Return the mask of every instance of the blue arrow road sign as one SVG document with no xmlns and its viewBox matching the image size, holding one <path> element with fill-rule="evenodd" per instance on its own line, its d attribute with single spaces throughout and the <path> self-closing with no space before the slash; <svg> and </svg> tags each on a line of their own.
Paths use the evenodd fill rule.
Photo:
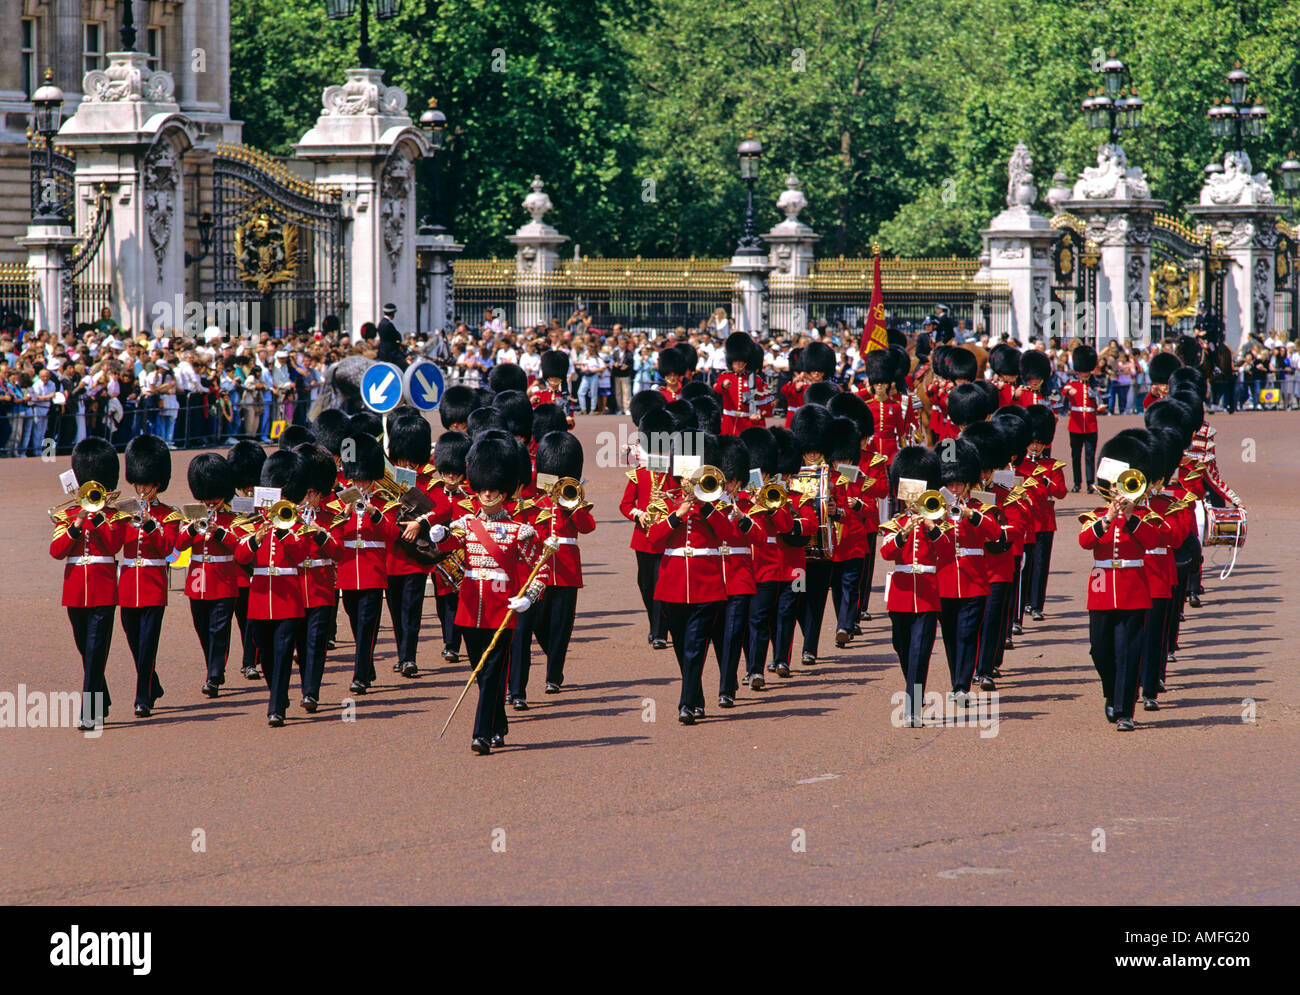
<svg viewBox="0 0 1300 995">
<path fill-rule="evenodd" d="M 376 413 L 383 414 L 393 410 L 400 402 L 402 395 L 402 371 L 394 364 L 381 362 L 373 365 L 367 369 L 363 375 L 361 385 L 361 395 L 364 404 Z"/>
<path fill-rule="evenodd" d="M 437 365 L 429 361 L 417 361 L 409 366 L 404 377 L 405 396 L 412 405 L 422 411 L 429 411 L 437 408 L 445 388 L 444 375 Z"/>
</svg>

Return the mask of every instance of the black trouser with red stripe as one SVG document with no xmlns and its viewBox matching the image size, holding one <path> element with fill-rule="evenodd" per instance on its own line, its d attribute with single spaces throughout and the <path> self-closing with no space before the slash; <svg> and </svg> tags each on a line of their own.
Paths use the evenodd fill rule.
<svg viewBox="0 0 1300 995">
<path fill-rule="evenodd" d="M 458 608 L 459 596 L 458 590 L 445 594 L 436 594 L 437 613 L 440 621 L 444 645 L 444 649 L 458 653 L 461 647 L 461 634 L 455 623 L 455 619 Z"/>
<path fill-rule="evenodd" d="M 1027 591 L 1027 605 L 1030 610 L 1042 612 L 1045 604 L 1045 595 L 1050 567 L 1055 531 L 1038 531 L 1036 535 L 1036 540 L 1032 547 L 1032 554 L 1028 562 L 1028 579 L 1025 583 Z"/>
<path fill-rule="evenodd" d="M 666 639 L 668 630 L 662 603 L 655 600 L 654 593 L 657 584 L 662 554 L 639 551 L 635 551 L 637 566 L 637 583 L 648 618 L 651 638 L 658 640 Z"/>
<path fill-rule="evenodd" d="M 905 713 L 919 721 L 922 712 L 925 689 L 935 636 L 938 612 L 930 611 L 914 613 L 890 611 L 893 647 L 897 655 L 906 682 L 904 695 Z"/>
<path fill-rule="evenodd" d="M 531 668 L 533 638 L 541 612 L 541 601 L 524 612 L 514 614 L 514 629 L 503 634 L 500 641 L 505 643 L 509 649 L 508 662 L 508 691 L 511 697 L 526 699 L 527 686 Z M 477 665 L 479 659 L 471 653 L 469 662 L 472 667 Z"/>
<path fill-rule="evenodd" d="M 218 686 L 224 684 L 226 666 L 231 639 L 231 632 L 236 601 L 235 597 L 214 599 L 190 599 L 192 621 L 204 655 L 208 682 Z"/>
<path fill-rule="evenodd" d="M 81 720 L 85 723 L 101 722 L 111 701 L 106 680 L 106 665 L 112 639 L 115 604 L 89 607 L 68 607 L 67 612 L 73 631 L 75 643 L 83 664 L 83 687 Z"/>
<path fill-rule="evenodd" d="M 286 715 L 289 705 L 288 691 L 292 674 L 294 646 L 298 630 L 303 624 L 303 616 L 278 619 L 250 619 L 251 634 L 258 645 L 263 672 L 269 691 L 267 715 Z"/>
<path fill-rule="evenodd" d="M 1117 719 L 1133 717 L 1138 689 L 1140 665 L 1144 643 L 1144 628 L 1148 608 L 1131 609 L 1090 610 L 1089 627 L 1091 654 L 1096 669 L 1101 679 L 1105 698 L 1113 703 L 1114 714 Z"/>
<path fill-rule="evenodd" d="M 953 691 L 969 691 L 976 668 L 981 628 L 987 600 L 987 595 L 967 598 L 941 598 L 939 619 Z"/>
<path fill-rule="evenodd" d="M 719 695 L 734 698 L 738 691 L 738 670 L 742 650 L 746 652 L 749 638 L 749 618 L 750 606 L 753 595 L 737 594 L 729 597 L 723 610 L 718 615 L 712 639 L 720 673 Z"/>
<path fill-rule="evenodd" d="M 579 588 L 571 586 L 548 586 L 542 598 L 536 623 L 536 636 L 546 655 L 546 682 L 558 685 L 564 684 L 564 668 L 576 618 L 576 605 Z"/>
<path fill-rule="evenodd" d="M 504 736 L 509 729 L 505 709 L 505 686 L 510 655 L 510 633 L 505 632 L 497 640 L 492 652 L 484 661 L 476 679 L 479 687 L 479 697 L 472 736 L 476 739 L 488 739 L 494 735 Z M 494 634 L 496 628 L 466 628 L 461 630 L 471 663 L 477 666 Z"/>
<path fill-rule="evenodd" d="M 856 558 L 834 562 L 832 570 L 831 587 L 835 600 L 837 629 L 851 632 L 858 623 L 861 580 L 863 561 Z"/>
<path fill-rule="evenodd" d="M 718 614 L 725 602 L 718 601 L 701 603 L 664 603 L 664 611 L 682 679 L 679 708 L 704 708 L 702 675 L 712 633 L 715 627 Z"/>
<path fill-rule="evenodd" d="M 139 608 L 121 607 L 121 623 L 135 663 L 137 674 L 135 705 L 152 708 L 156 699 L 163 695 L 163 688 L 156 674 L 157 652 L 165 606 L 149 606 Z"/>
<path fill-rule="evenodd" d="M 241 659 L 241 670 L 247 670 L 258 666 L 258 656 L 256 642 L 248 628 L 248 606 L 250 587 L 243 586 L 238 589 L 238 593 L 235 600 L 234 613 L 241 637 L 242 654 Z"/>
<path fill-rule="evenodd" d="M 818 655 L 820 634 L 831 584 L 833 563 L 829 560 L 807 559 L 804 572 L 804 589 L 800 606 L 799 621 L 804 638 L 803 653 L 814 657 Z"/>
<path fill-rule="evenodd" d="M 1006 631 L 1009 624 L 1009 610 L 1010 582 L 990 582 L 990 592 L 987 599 L 980 631 L 976 673 L 980 678 L 991 677 L 994 670 L 1000 667 L 1005 650 Z"/>
<path fill-rule="evenodd" d="M 1160 688 L 1160 682 L 1164 679 L 1165 659 L 1168 651 L 1169 617 L 1174 610 L 1172 597 L 1152 598 L 1152 607 L 1147 610 L 1141 670 L 1141 685 L 1143 698 L 1157 699 Z"/>
<path fill-rule="evenodd" d="M 332 602 L 328 605 L 307 608 L 305 617 L 296 634 L 296 649 L 303 696 L 319 699 L 327 651 L 330 623 L 336 612 L 336 606 Z"/>
<path fill-rule="evenodd" d="M 1080 488 L 1082 480 L 1086 480 L 1086 484 L 1090 489 L 1095 483 L 1095 456 L 1098 436 L 1097 432 L 1085 433 L 1069 432 L 1073 480 L 1074 486 L 1076 490 Z M 1080 460 L 1084 455 L 1084 467 L 1085 475 L 1081 478 Z"/>
<path fill-rule="evenodd" d="M 389 574 L 387 580 L 387 602 L 394 633 L 399 663 L 415 662 L 421 626 L 427 575 L 419 572 L 404 574 Z"/>
<path fill-rule="evenodd" d="M 876 544 L 878 533 L 868 533 L 867 542 L 867 550 L 863 560 L 863 565 L 859 580 L 859 592 L 858 611 L 859 615 L 868 612 L 868 606 L 874 577 Z"/>
<path fill-rule="evenodd" d="M 354 669 L 353 680 L 369 686 L 376 678 L 373 655 L 379 627 L 381 602 L 385 591 L 381 588 L 358 590 L 342 590 L 342 601 L 352 629 L 355 645 Z"/>
</svg>

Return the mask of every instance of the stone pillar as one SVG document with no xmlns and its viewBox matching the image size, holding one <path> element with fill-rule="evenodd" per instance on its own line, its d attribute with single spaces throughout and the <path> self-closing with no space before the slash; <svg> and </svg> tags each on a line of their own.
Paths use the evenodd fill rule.
<svg viewBox="0 0 1300 995">
<path fill-rule="evenodd" d="M 804 330 L 808 317 L 808 280 L 814 262 L 814 246 L 822 237 L 798 219 L 799 213 L 808 206 L 796 177 L 790 174 L 785 181 L 786 188 L 777 199 L 777 207 L 787 216 L 762 237 L 769 246 L 768 261 L 771 273 L 768 282 L 769 304 L 768 327 L 794 333 Z"/>
<path fill-rule="evenodd" d="M 1198 222 L 1203 232 L 1207 227 L 1230 261 L 1224 278 L 1222 318 L 1226 342 L 1235 352 L 1242 342 L 1252 334 L 1266 336 L 1273 327 L 1275 249 L 1278 239 L 1277 222 L 1287 209 L 1276 204 L 1267 173 L 1252 174 L 1250 157 L 1244 151 L 1227 153 L 1223 161 L 1223 171 L 1208 174 L 1197 204 L 1186 209 Z"/>
<path fill-rule="evenodd" d="M 978 291 L 980 283 L 996 281 L 1008 283 L 1011 295 L 1011 306 L 1007 331 L 1024 347 L 1031 337 L 1042 336 L 1048 313 L 1051 280 L 1050 247 L 1054 235 L 1049 220 L 1034 210 L 1037 191 L 1032 174 L 1032 159 L 1026 145 L 1018 143 L 1009 161 L 1009 178 L 1005 209 L 991 221 L 990 228 L 980 231 L 984 246 L 980 258 L 982 264 L 974 279 Z M 990 327 L 985 330 L 996 340 L 1001 330 Z M 975 321 L 980 322 L 977 306 Z"/>
<path fill-rule="evenodd" d="M 731 310 L 732 326 L 734 330 L 747 332 L 757 339 L 766 334 L 769 328 L 767 277 L 773 268 L 766 255 L 749 255 L 737 253 L 723 269 L 735 275 Z"/>
<path fill-rule="evenodd" d="M 347 215 L 344 234 L 348 271 L 344 293 L 350 310 L 339 318 L 357 339 L 362 323 L 379 321 L 383 306 L 392 302 L 398 309 L 393 322 L 403 331 L 416 327 L 415 162 L 429 152 L 428 141 L 405 112 L 407 96 L 401 88 L 384 85 L 380 69 L 348 69 L 346 84 L 324 88 L 321 114 L 316 123 L 295 146 L 296 156 L 313 164 L 315 184 L 342 188 Z"/>
<path fill-rule="evenodd" d="M 72 302 L 64 282 L 64 275 L 68 270 L 70 254 L 78 239 L 71 227 L 64 225 L 30 225 L 25 236 L 17 241 L 28 250 L 27 264 L 36 279 L 39 296 L 32 319 L 35 331 L 48 330 L 58 335 L 73 325 L 71 318 Z"/>
<path fill-rule="evenodd" d="M 182 326 L 183 314 L 174 313 L 177 300 L 183 301 L 185 288 L 184 203 L 182 156 L 194 145 L 193 127 L 174 101 L 174 83 L 170 73 L 149 71 L 145 54 L 137 52 L 110 53 L 108 70 L 87 72 L 82 83 L 84 96 L 76 112 L 61 128 L 57 141 L 70 150 L 76 159 L 76 231 L 85 232 L 101 186 L 110 193 L 110 217 L 101 252 L 103 260 L 98 277 L 109 281 L 123 328 L 140 331 L 158 324 L 165 329 Z"/>
<path fill-rule="evenodd" d="M 531 191 L 524 199 L 523 206 L 533 220 L 518 229 L 508 240 L 516 245 L 516 283 L 517 297 L 515 327 L 521 330 L 549 321 L 548 277 L 557 268 L 559 261 L 559 246 L 569 239 L 543 220 L 545 214 L 554 208 L 539 176 L 535 176 L 531 183 Z"/>
<path fill-rule="evenodd" d="M 422 231 L 416 238 L 419 273 L 419 298 L 417 332 L 428 335 L 438 330 L 449 334 L 454 329 L 454 286 L 453 276 L 455 256 L 463 251 L 464 246 L 455 242 L 454 237 L 444 230 Z"/>
<path fill-rule="evenodd" d="M 1109 144 L 1099 147 L 1096 167 L 1086 167 L 1073 187 L 1071 198 L 1061 202 L 1061 208 L 1084 221 L 1086 240 L 1098 247 L 1096 345 L 1100 349 L 1113 339 L 1148 344 L 1151 340 L 1150 289 L 1150 244 L 1154 214 L 1168 206 L 1150 197 L 1148 184 L 1140 168 L 1129 168 L 1122 146 Z"/>
</svg>

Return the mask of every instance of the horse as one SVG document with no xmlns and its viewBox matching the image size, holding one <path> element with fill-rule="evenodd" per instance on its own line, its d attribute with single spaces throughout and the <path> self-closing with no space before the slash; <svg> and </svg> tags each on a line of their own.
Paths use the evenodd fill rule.
<svg viewBox="0 0 1300 995">
<path fill-rule="evenodd" d="M 918 396 L 921 407 L 920 424 L 928 446 L 932 448 L 938 441 L 930 426 L 930 415 L 932 404 L 927 388 L 934 379 L 933 368 L 928 366 L 920 381 L 915 382 L 914 389 Z M 956 347 L 973 353 L 977 360 L 977 379 L 983 378 L 988 359 L 988 350 L 974 343 L 965 343 Z M 911 370 L 915 371 L 920 362 L 914 356 L 914 347 L 908 350 L 912 359 Z"/>
<path fill-rule="evenodd" d="M 349 414 L 355 414 L 363 408 L 361 397 L 361 381 L 364 373 L 375 361 L 362 356 L 355 355 L 346 357 L 329 366 L 324 376 L 324 383 L 308 415 L 314 420 L 323 409 L 338 408 Z"/>
</svg>

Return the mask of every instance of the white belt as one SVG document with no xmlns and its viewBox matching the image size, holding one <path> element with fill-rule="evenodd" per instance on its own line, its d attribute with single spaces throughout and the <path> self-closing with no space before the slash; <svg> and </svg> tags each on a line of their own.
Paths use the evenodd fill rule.
<svg viewBox="0 0 1300 995">
<path fill-rule="evenodd" d="M 1136 568 L 1145 566 L 1145 560 L 1108 559 L 1096 561 L 1094 566 L 1109 569 Z"/>
<path fill-rule="evenodd" d="M 912 564 L 901 564 L 894 567 L 895 572 L 907 574 L 925 574 L 934 573 L 936 569 L 935 565 Z"/>
<path fill-rule="evenodd" d="M 666 549 L 664 555 L 671 556 L 687 557 L 702 556 L 715 556 L 722 555 L 723 550 L 719 548 L 697 548 L 689 547 L 678 547 Z"/>
<path fill-rule="evenodd" d="M 327 558 L 325 559 L 313 559 L 305 561 L 302 565 L 305 568 L 318 568 L 331 567 L 335 565 L 333 560 Z"/>
<path fill-rule="evenodd" d="M 773 536 L 766 536 L 766 542 L 770 544 L 777 544 L 777 538 Z"/>
<path fill-rule="evenodd" d="M 737 547 L 723 546 L 721 549 L 723 555 L 750 555 L 752 552 L 752 548 L 747 546 Z"/>
<path fill-rule="evenodd" d="M 76 558 L 77 565 L 106 564 L 112 564 L 116 563 L 116 558 L 108 556 L 95 556 L 83 555 Z"/>
<path fill-rule="evenodd" d="M 472 580 L 489 581 L 508 581 L 512 578 L 504 571 L 481 568 L 473 568 L 465 572 L 464 576 Z"/>
<path fill-rule="evenodd" d="M 1169 553 L 1167 547 L 1158 547 L 1147 550 L 1146 552 L 1151 555 L 1161 555 Z"/>
<path fill-rule="evenodd" d="M 1071 406 L 1070 410 L 1073 412 L 1093 412 L 1097 410 L 1095 407 L 1087 407 Z"/>
<path fill-rule="evenodd" d="M 151 559 L 136 557 L 137 558 L 124 559 L 121 566 L 125 569 L 130 568 L 153 567 L 166 567 L 168 562 L 164 559 Z"/>
<path fill-rule="evenodd" d="M 559 545 L 578 545 L 578 539 L 571 537 L 557 537 L 553 536 L 548 538 L 547 542 L 553 542 Z"/>
<path fill-rule="evenodd" d="M 981 547 L 977 548 L 958 547 L 957 552 L 957 556 L 982 556 L 985 554 L 985 550 Z"/>
<path fill-rule="evenodd" d="M 345 547 L 353 549 L 378 549 L 386 547 L 386 543 L 381 541 L 357 540 L 352 540 L 345 543 Z"/>
<path fill-rule="evenodd" d="M 738 418 L 746 418 L 757 417 L 757 413 L 752 413 L 745 410 L 728 410 L 724 409 L 722 413 L 726 416 Z"/>
<path fill-rule="evenodd" d="M 265 576 L 272 577 L 277 576 L 298 575 L 298 567 L 273 567 L 261 567 L 255 568 L 253 572 L 254 576 Z"/>
<path fill-rule="evenodd" d="M 206 554 L 201 554 L 196 558 L 195 562 L 200 564 L 213 563 L 225 563 L 234 561 L 234 557 L 230 555 L 213 556 Z"/>
</svg>

